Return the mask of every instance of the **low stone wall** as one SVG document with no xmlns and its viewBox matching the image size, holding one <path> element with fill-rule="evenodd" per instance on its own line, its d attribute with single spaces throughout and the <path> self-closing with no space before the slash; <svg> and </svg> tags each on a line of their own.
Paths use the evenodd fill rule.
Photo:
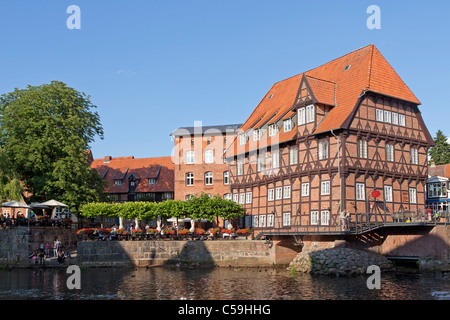
<svg viewBox="0 0 450 320">
<path fill-rule="evenodd" d="M 351 276 L 359 274 L 365 274 L 369 266 L 374 265 L 378 266 L 382 270 L 388 270 L 392 268 L 391 262 L 381 255 L 371 252 L 347 248 L 328 248 L 323 250 L 301 252 L 297 256 L 289 265 L 289 269 L 300 272 L 324 275 L 343 276 Z"/>
<path fill-rule="evenodd" d="M 8 228 L 0 229 L 0 265 L 20 265 L 28 262 L 29 250 L 29 242 L 30 236 L 27 228 L 18 227 L 16 228 Z"/>
<path fill-rule="evenodd" d="M 83 241 L 78 243 L 77 262 L 80 265 L 91 266 L 137 266 L 186 265 L 209 266 L 271 266 L 275 265 L 277 246 L 262 241 L 240 240 L 231 240 L 227 241 Z"/>
</svg>

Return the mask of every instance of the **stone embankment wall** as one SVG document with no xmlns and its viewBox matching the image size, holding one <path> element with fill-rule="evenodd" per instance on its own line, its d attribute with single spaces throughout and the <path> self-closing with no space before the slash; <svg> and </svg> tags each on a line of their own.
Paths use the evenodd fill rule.
<svg viewBox="0 0 450 320">
<path fill-rule="evenodd" d="M 33 251 L 38 250 L 41 242 L 49 242 L 51 249 L 53 246 L 53 241 L 57 238 L 61 241 L 63 250 L 69 250 L 77 247 L 77 238 L 75 230 L 58 228 L 31 227 L 29 230 L 28 227 L 18 227 L 8 228 L 0 228 L 0 265 L 14 265 L 16 266 L 29 265 L 29 256 Z"/>
<path fill-rule="evenodd" d="M 281 246 L 276 243 L 267 243 L 263 241 L 241 240 L 226 240 L 222 241 L 82 241 L 78 243 L 77 261 L 78 265 L 95 266 L 140 266 L 185 265 L 210 266 L 260 266 L 287 265 L 297 253 L 288 248 Z"/>
</svg>

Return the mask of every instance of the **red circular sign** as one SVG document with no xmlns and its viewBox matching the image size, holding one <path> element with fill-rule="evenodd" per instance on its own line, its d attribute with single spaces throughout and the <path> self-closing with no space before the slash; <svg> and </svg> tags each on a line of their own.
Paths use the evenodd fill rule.
<svg viewBox="0 0 450 320">
<path fill-rule="evenodd" d="M 375 198 L 379 197 L 380 196 L 380 192 L 377 190 L 376 190 L 372 192 L 372 196 Z"/>
</svg>

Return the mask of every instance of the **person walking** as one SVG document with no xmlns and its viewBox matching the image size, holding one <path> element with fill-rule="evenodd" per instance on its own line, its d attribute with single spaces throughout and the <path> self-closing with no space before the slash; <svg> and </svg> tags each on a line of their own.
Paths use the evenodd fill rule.
<svg viewBox="0 0 450 320">
<path fill-rule="evenodd" d="M 49 254 L 50 256 L 49 252 L 50 246 L 48 242 L 46 242 L 45 245 L 45 257 L 48 258 L 49 258 Z"/>
</svg>

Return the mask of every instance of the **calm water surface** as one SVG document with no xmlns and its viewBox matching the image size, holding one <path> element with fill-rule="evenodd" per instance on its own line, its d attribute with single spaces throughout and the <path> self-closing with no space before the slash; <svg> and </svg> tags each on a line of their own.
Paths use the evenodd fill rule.
<svg viewBox="0 0 450 320">
<path fill-rule="evenodd" d="M 0 299 L 38 300 L 43 299 L 68 300 L 105 299 L 130 300 L 144 299 L 159 300 L 179 299 L 194 300 L 250 300 L 254 299 L 263 300 L 320 300 L 324 299 L 343 300 L 407 300 L 411 299 L 428 300 L 450 300 L 450 274 L 382 273 L 381 290 L 369 290 L 366 285 L 367 277 L 340 278 L 299 274 L 293 275 L 282 269 L 265 268 L 261 269 L 243 268 L 239 269 L 229 268 L 196 269 L 170 268 L 130 269 L 125 268 L 102 269 L 81 270 L 81 289 L 69 290 L 65 284 L 69 276 L 64 269 L 36 269 L 0 270 Z"/>
</svg>

